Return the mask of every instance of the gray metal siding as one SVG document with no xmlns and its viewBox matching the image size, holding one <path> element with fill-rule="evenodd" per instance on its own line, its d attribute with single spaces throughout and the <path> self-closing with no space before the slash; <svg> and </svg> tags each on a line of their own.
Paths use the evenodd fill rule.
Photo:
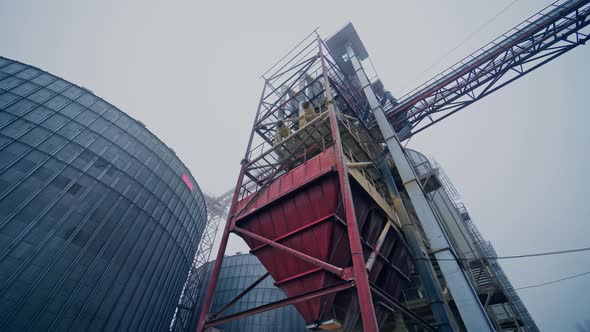
<svg viewBox="0 0 590 332">
<path fill-rule="evenodd" d="M 267 272 L 264 267 L 255 256 L 248 254 L 239 254 L 237 255 L 224 257 L 223 264 L 218 281 L 211 312 L 215 312 Z M 227 323 L 216 327 L 223 331 L 230 332 L 273 332 L 277 331 L 290 332 L 303 332 L 308 331 L 305 327 L 305 322 L 293 306 L 286 306 L 281 308 Z M 225 316 L 286 298 L 283 292 L 278 288 L 274 286 L 274 281 L 270 275 L 239 301 L 220 316 Z M 196 325 L 213 266 L 213 261 L 205 266 L 206 270 L 205 275 L 207 279 L 199 290 L 198 295 L 199 301 L 192 322 L 194 330 Z"/>
<path fill-rule="evenodd" d="M 87 90 L 33 67 L 0 57 L 0 331 L 165 330 L 169 325 L 174 308 L 206 221 L 205 202 L 195 180 L 176 155 L 141 124 Z M 186 174 L 195 187 L 192 192 L 181 179 L 182 174 Z"/>
</svg>

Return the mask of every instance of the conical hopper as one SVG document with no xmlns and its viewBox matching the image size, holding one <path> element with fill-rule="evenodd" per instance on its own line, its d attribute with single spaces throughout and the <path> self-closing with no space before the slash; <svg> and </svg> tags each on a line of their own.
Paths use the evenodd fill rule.
<svg viewBox="0 0 590 332">
<path fill-rule="evenodd" d="M 336 165 L 334 149 L 330 148 L 281 176 L 257 193 L 251 195 L 239 202 L 236 216 L 236 226 L 338 267 L 345 268 L 351 266 L 351 257 Z M 245 236 L 244 240 L 276 281 L 276 285 L 282 289 L 288 297 L 291 297 L 343 282 L 341 278 L 314 265 L 304 261 L 290 254 Z M 406 247 L 399 242 L 404 242 L 396 232 L 390 232 L 398 240 L 387 242 L 381 252 L 384 258 L 374 265 L 369 275 L 373 282 L 378 282 L 385 287 L 387 291 L 397 296 L 404 280 L 385 268 L 387 264 L 394 265 L 408 273 L 411 265 Z M 378 207 L 362 189 L 363 188 L 352 181 L 352 188 L 361 233 L 366 244 L 365 256 L 368 257 L 371 251 L 371 245 L 376 243 L 378 234 L 387 218 L 378 212 Z M 340 317 L 340 319 L 355 311 L 355 300 L 338 301 L 339 294 L 331 294 L 295 304 L 296 308 L 307 322 L 313 322 Z M 389 277 L 384 276 L 385 272 L 391 274 Z"/>
</svg>

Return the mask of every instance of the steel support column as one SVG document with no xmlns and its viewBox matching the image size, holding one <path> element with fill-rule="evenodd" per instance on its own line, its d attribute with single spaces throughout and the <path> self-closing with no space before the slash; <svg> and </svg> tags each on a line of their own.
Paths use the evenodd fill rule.
<svg viewBox="0 0 590 332">
<path fill-rule="evenodd" d="M 401 145 L 391 125 L 385 115 L 382 107 L 359 60 L 354 53 L 352 46 L 348 43 L 346 50 L 364 92 L 391 156 L 396 166 L 428 240 L 433 248 L 438 249 L 434 256 L 439 260 L 440 268 L 451 292 L 464 324 L 468 331 L 495 331 L 489 319 L 474 290 L 450 250 L 450 245 L 441 228 L 427 200 L 411 165 L 405 154 Z"/>
<path fill-rule="evenodd" d="M 228 215 L 228 219 L 225 226 L 220 245 L 211 275 L 210 280 L 205 293 L 205 299 L 202 306 L 197 327 L 197 332 L 204 332 L 205 322 L 209 317 L 217 282 L 221 269 L 223 258 L 226 250 L 229 237 L 235 222 L 235 214 L 237 209 L 237 205 L 240 192 L 240 188 L 245 175 L 245 167 L 248 157 L 247 151 L 243 161 L 242 159 L 242 164 Z M 246 151 L 250 150 L 253 140 L 255 131 L 253 130 L 250 135 Z M 255 124 L 260 114 L 262 104 L 260 103 L 257 109 L 254 122 Z M 266 88 L 266 84 L 262 92 L 260 101 L 262 101 Z"/>
<path fill-rule="evenodd" d="M 341 194 L 345 209 L 346 221 L 353 266 L 353 271 L 363 326 L 364 332 L 378 332 L 378 326 L 368 277 L 358 225 L 350 187 L 347 168 L 345 164 L 342 144 L 338 127 L 338 121 L 331 94 L 329 79 L 327 75 L 327 70 L 323 52 L 322 42 L 318 35 L 319 49 L 326 95 L 326 103 L 330 120 L 330 125 L 336 153 L 336 163 L 340 184 Z"/>
<path fill-rule="evenodd" d="M 439 326 L 439 331 L 444 332 L 449 332 L 457 329 L 456 324 L 451 314 L 447 304 L 443 297 L 440 285 L 436 277 L 434 269 L 423 248 L 422 239 L 416 226 L 412 220 L 411 220 L 394 181 L 389 165 L 384 160 L 380 166 L 386 184 L 402 226 L 403 231 L 414 259 L 414 263 L 419 274 L 427 297 L 429 298 L 430 306 L 434 317 Z"/>
</svg>

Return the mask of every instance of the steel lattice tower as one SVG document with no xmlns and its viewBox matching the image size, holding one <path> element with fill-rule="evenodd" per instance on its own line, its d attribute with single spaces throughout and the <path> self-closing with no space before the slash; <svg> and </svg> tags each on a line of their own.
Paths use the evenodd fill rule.
<svg viewBox="0 0 590 332">
<path fill-rule="evenodd" d="M 196 304 L 198 291 L 204 279 L 205 269 L 200 268 L 209 262 L 216 236 L 220 223 L 226 220 L 233 192 L 233 189 L 219 196 L 215 197 L 208 194 L 204 194 L 207 207 L 207 223 L 200 242 L 187 278 L 170 327 L 170 331 L 188 331 L 190 327 L 190 323 Z"/>
</svg>

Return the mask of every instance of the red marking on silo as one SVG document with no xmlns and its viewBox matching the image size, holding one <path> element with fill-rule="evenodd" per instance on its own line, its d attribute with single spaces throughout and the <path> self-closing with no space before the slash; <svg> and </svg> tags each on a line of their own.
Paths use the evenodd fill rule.
<svg viewBox="0 0 590 332">
<path fill-rule="evenodd" d="M 191 192 L 193 191 L 194 187 L 190 179 L 186 173 L 183 173 L 181 176 L 182 181 L 185 183 Z"/>
</svg>

